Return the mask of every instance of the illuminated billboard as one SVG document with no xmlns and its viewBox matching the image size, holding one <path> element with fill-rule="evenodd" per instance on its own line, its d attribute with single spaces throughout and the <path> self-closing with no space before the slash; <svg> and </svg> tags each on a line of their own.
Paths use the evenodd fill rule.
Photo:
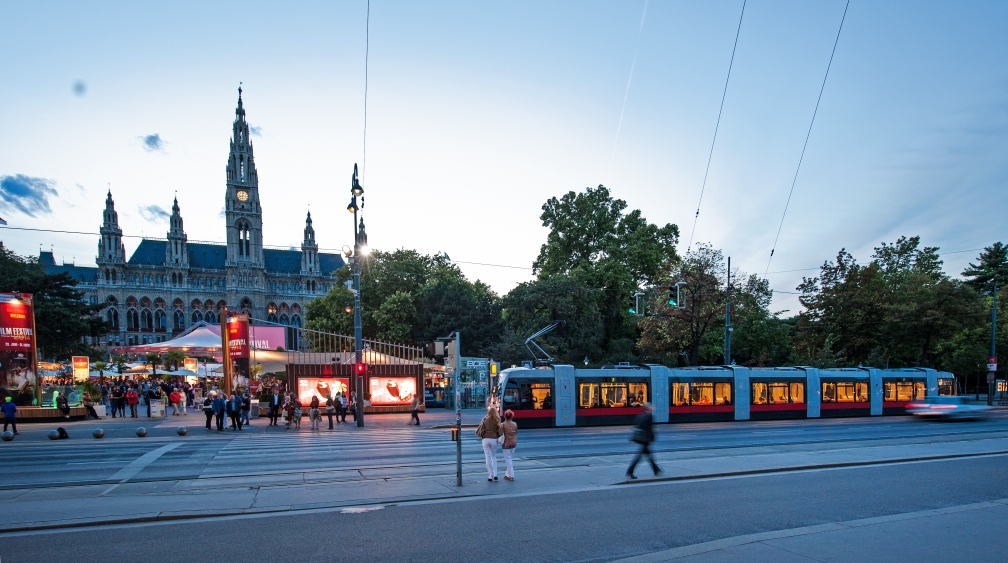
<svg viewBox="0 0 1008 563">
<path fill-rule="evenodd" d="M 89 357 L 85 356 L 72 356 L 72 361 L 73 379 L 75 383 L 80 382 L 88 381 L 90 372 Z"/>
<path fill-rule="evenodd" d="M 228 348 L 231 359 L 248 359 L 250 347 L 249 340 L 249 319 L 247 314 L 230 314 L 227 323 Z"/>
<path fill-rule="evenodd" d="M 410 405 L 416 396 L 416 377 L 409 377 L 374 376 L 370 378 L 370 400 L 373 405 Z"/>
<path fill-rule="evenodd" d="M 184 358 L 184 369 L 194 372 L 197 372 L 198 366 L 196 358 L 190 358 L 186 357 L 188 358 Z"/>
<path fill-rule="evenodd" d="M 28 294 L 10 293 L 0 293 L 0 391 L 6 396 L 11 396 L 17 405 L 31 405 L 36 398 L 34 397 L 36 378 L 34 361 L 36 350 L 32 296 Z"/>
<path fill-rule="evenodd" d="M 309 405 L 313 396 L 319 398 L 320 405 L 324 405 L 328 394 L 335 398 L 337 393 L 346 393 L 349 399 L 348 386 L 349 378 L 316 377 L 298 378 L 298 398 L 304 407 Z"/>
</svg>

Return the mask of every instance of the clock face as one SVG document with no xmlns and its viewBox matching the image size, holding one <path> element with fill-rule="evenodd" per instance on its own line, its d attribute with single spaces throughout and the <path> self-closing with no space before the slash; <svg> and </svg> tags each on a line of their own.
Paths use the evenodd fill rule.
<svg viewBox="0 0 1008 563">
<path fill-rule="evenodd" d="M 238 200 L 244 202 L 248 201 L 249 197 L 248 192 L 244 190 L 239 190 L 236 195 L 237 195 Z"/>
</svg>

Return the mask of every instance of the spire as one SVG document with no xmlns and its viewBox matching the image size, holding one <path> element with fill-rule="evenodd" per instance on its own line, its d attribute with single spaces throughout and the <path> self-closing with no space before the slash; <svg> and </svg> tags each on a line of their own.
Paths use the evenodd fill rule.
<svg viewBox="0 0 1008 563">
<path fill-rule="evenodd" d="M 122 241 L 122 231 L 118 223 L 118 215 L 115 209 L 113 199 L 109 188 L 106 200 L 106 206 L 103 212 L 103 223 L 99 230 L 100 234 L 97 262 L 101 264 L 120 264 L 125 262 L 125 251 Z"/>
<path fill-rule="evenodd" d="M 301 246 L 302 254 L 302 260 L 301 265 L 302 275 L 309 275 L 318 274 L 320 270 L 320 265 L 318 255 L 318 246 L 315 240 L 315 233 L 312 222 L 310 211 L 307 213 L 306 224 L 304 231 L 304 238 Z"/>
<path fill-rule="evenodd" d="M 178 237 L 185 237 L 182 217 L 181 217 L 179 204 L 176 196 L 173 203 L 172 210 L 172 214 L 170 220 L 170 230 L 167 238 Z"/>
<path fill-rule="evenodd" d="M 177 267 L 184 268 L 188 266 L 187 244 L 187 236 L 184 230 L 179 204 L 176 196 L 173 202 L 172 210 L 172 214 L 170 218 L 170 229 L 167 235 L 168 241 L 166 247 L 166 264 Z"/>
</svg>

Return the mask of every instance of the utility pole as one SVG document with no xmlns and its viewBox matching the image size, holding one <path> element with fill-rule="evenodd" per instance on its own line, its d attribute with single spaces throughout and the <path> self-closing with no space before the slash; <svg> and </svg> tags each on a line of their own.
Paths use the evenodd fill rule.
<svg viewBox="0 0 1008 563">
<path fill-rule="evenodd" d="M 362 195 L 364 191 L 358 180 L 358 173 L 357 166 L 355 163 L 351 188 L 352 198 L 347 210 L 353 213 L 354 221 L 353 275 L 354 311 L 354 344 L 355 356 L 354 377 L 356 392 L 355 408 L 356 412 L 356 427 L 364 427 L 364 392 L 366 381 L 366 367 L 363 371 L 359 368 L 363 362 L 362 347 L 362 329 L 360 291 L 360 262 L 363 253 L 367 253 L 367 239 L 362 218 L 358 221 L 358 210 L 357 197 Z"/>
<path fill-rule="evenodd" d="M 995 284 L 993 290 L 993 298 L 991 328 L 990 355 L 988 362 L 988 373 L 987 380 L 988 384 L 987 405 L 993 405 L 993 396 L 996 386 L 996 372 L 997 368 L 996 345 L 996 320 L 997 298 L 997 285 Z"/>
<path fill-rule="evenodd" d="M 724 349 L 724 365 L 731 365 L 731 337 L 733 329 L 731 326 L 731 282 L 730 255 L 727 261 L 728 268 L 727 273 L 727 290 L 726 309 L 725 326 Z"/>
<path fill-rule="evenodd" d="M 455 340 L 455 355 L 454 378 L 455 398 L 456 420 L 456 476 L 457 478 L 456 485 L 462 487 L 462 445 L 461 422 L 461 391 L 460 387 L 461 353 L 461 347 L 460 334 L 457 330 L 454 334 Z"/>
</svg>

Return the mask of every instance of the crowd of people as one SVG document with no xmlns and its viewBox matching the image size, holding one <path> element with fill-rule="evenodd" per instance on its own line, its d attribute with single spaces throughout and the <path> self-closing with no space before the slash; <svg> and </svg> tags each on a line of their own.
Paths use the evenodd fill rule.
<svg viewBox="0 0 1008 563">
<path fill-rule="evenodd" d="M 274 387 L 274 392 L 266 398 L 269 409 L 269 425 L 276 426 L 281 419 L 287 429 L 291 428 L 300 429 L 304 406 L 298 397 L 293 393 L 285 393 Z M 351 393 L 349 398 L 345 392 L 339 392 L 334 395 L 327 393 L 324 405 L 325 414 L 328 419 L 328 426 L 330 430 L 334 429 L 334 417 L 336 423 L 345 423 L 348 412 L 352 415 L 355 423 L 357 419 L 355 394 Z M 317 396 L 313 396 L 308 406 L 308 417 L 313 431 L 321 430 L 323 405 Z"/>
</svg>

